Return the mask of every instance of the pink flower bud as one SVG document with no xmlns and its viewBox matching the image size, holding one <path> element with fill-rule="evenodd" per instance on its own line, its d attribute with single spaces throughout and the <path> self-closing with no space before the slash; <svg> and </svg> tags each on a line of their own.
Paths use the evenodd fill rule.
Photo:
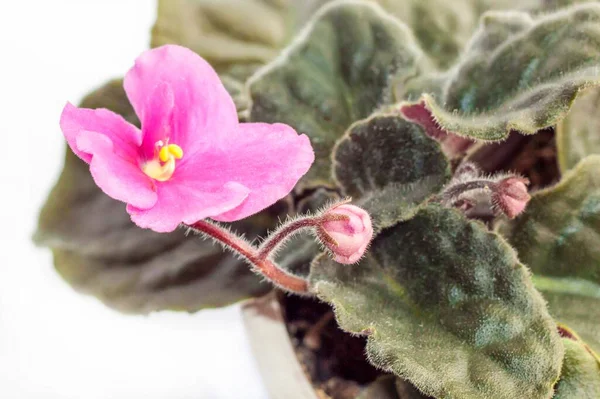
<svg viewBox="0 0 600 399">
<path fill-rule="evenodd" d="M 517 177 L 509 177 L 498 182 L 496 191 L 494 194 L 493 199 L 496 205 L 511 219 L 522 213 L 531 197 L 528 193 L 527 186 L 530 183 L 528 179 Z"/>
<path fill-rule="evenodd" d="M 333 254 L 336 261 L 345 264 L 351 264 L 355 263 L 362 257 L 372 238 L 373 234 L 372 222 L 369 214 L 364 210 L 356 206 L 349 204 L 343 204 L 330 209 L 323 215 L 325 222 L 320 225 L 319 234 L 323 242 Z"/>
</svg>

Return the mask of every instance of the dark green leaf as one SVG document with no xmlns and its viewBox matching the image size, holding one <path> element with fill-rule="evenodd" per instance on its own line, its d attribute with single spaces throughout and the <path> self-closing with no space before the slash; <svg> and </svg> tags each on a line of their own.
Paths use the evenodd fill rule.
<svg viewBox="0 0 600 399">
<path fill-rule="evenodd" d="M 322 8 L 298 39 L 285 50 L 281 56 L 252 78 L 249 84 L 252 103 L 250 119 L 254 121 L 286 123 L 310 137 L 316 154 L 315 163 L 303 181 L 310 185 L 332 185 L 330 153 L 335 143 L 353 122 L 365 118 L 389 99 L 388 83 L 392 78 L 400 80 L 415 73 L 417 60 L 422 55 L 415 45 L 410 32 L 378 6 L 365 2 L 349 1 L 333 3 Z"/>
<path fill-rule="evenodd" d="M 384 228 L 413 215 L 421 202 L 433 194 L 438 192 L 449 179 L 450 175 L 449 165 L 438 143 L 426 136 L 423 130 L 419 125 L 406 121 L 399 116 L 380 114 L 354 124 L 336 146 L 333 157 L 335 177 L 344 194 L 358 200 L 357 204 L 369 211 L 377 229 Z"/>
<path fill-rule="evenodd" d="M 310 276 L 311 288 L 320 298 L 332 304 L 340 327 L 352 333 L 368 333 L 367 354 L 374 365 L 408 380 L 427 395 L 448 398 L 542 399 L 551 396 L 552 386 L 559 374 L 563 350 L 555 324 L 547 312 L 543 299 L 533 287 L 527 269 L 518 261 L 514 252 L 499 236 L 488 231 L 483 224 L 467 220 L 455 210 L 430 206 L 423 209 L 413 218 L 383 231 L 373 242 L 369 254 L 359 264 L 352 266 L 338 264 L 323 256 L 313 263 Z"/>
<path fill-rule="evenodd" d="M 596 351 L 600 349 L 600 155 L 592 155 L 584 159 L 571 171 L 567 173 L 559 184 L 534 194 L 524 214 L 508 225 L 504 226 L 503 231 L 517 251 L 521 260 L 534 271 L 536 285 L 548 300 L 550 312 L 559 321 L 575 329 Z"/>
<path fill-rule="evenodd" d="M 441 91 L 423 95 L 423 100 L 441 127 L 456 134 L 483 140 L 504 140 L 512 129 L 530 135 L 541 129 L 552 126 L 564 118 L 580 89 L 600 83 L 600 4 L 589 3 L 551 14 L 544 15 L 534 20 L 526 13 L 510 12 L 489 12 L 482 17 L 480 26 L 458 64 L 443 76 L 444 85 Z M 403 86 L 398 95 L 407 96 Z"/>
</svg>

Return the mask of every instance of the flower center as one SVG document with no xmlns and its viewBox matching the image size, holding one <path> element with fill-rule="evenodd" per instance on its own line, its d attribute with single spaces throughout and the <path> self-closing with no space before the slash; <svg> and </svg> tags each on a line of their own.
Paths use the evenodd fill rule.
<svg viewBox="0 0 600 399">
<path fill-rule="evenodd" d="M 176 160 L 183 158 L 183 150 L 177 144 L 165 144 L 162 140 L 155 143 L 155 155 L 153 159 L 146 162 L 141 167 L 143 172 L 148 176 L 159 181 L 166 181 L 174 174 Z"/>
</svg>

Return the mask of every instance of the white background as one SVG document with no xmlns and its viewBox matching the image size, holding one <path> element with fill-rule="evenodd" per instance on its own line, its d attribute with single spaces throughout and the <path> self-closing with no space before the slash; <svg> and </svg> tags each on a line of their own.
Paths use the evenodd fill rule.
<svg viewBox="0 0 600 399">
<path fill-rule="evenodd" d="M 60 113 L 66 101 L 77 102 L 89 90 L 111 78 L 123 75 L 138 54 L 148 47 L 150 30 L 155 14 L 154 0 L 0 0 L 0 399 L 122 399 L 262 398 L 266 396 L 246 340 L 238 307 L 195 314 L 160 313 L 147 317 L 124 316 L 106 308 L 95 299 L 77 294 L 53 271 L 49 250 L 33 247 L 30 238 L 34 230 L 38 211 L 60 171 L 64 148 L 58 122 Z"/>
</svg>

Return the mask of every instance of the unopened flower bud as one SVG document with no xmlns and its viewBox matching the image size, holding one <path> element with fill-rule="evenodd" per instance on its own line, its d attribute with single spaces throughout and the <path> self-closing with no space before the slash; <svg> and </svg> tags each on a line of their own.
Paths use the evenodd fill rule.
<svg viewBox="0 0 600 399">
<path fill-rule="evenodd" d="M 497 188 L 493 196 L 494 203 L 511 219 L 522 213 L 531 197 L 528 193 L 527 186 L 529 183 L 528 179 L 513 176 L 500 181 L 497 184 Z"/>
<path fill-rule="evenodd" d="M 319 235 L 324 244 L 333 253 L 335 261 L 345 264 L 351 264 L 355 263 L 362 257 L 368 246 L 373 236 L 373 229 L 370 215 L 364 210 L 356 206 L 349 204 L 343 204 L 329 209 L 323 216 L 324 221 L 319 227 Z"/>
</svg>

